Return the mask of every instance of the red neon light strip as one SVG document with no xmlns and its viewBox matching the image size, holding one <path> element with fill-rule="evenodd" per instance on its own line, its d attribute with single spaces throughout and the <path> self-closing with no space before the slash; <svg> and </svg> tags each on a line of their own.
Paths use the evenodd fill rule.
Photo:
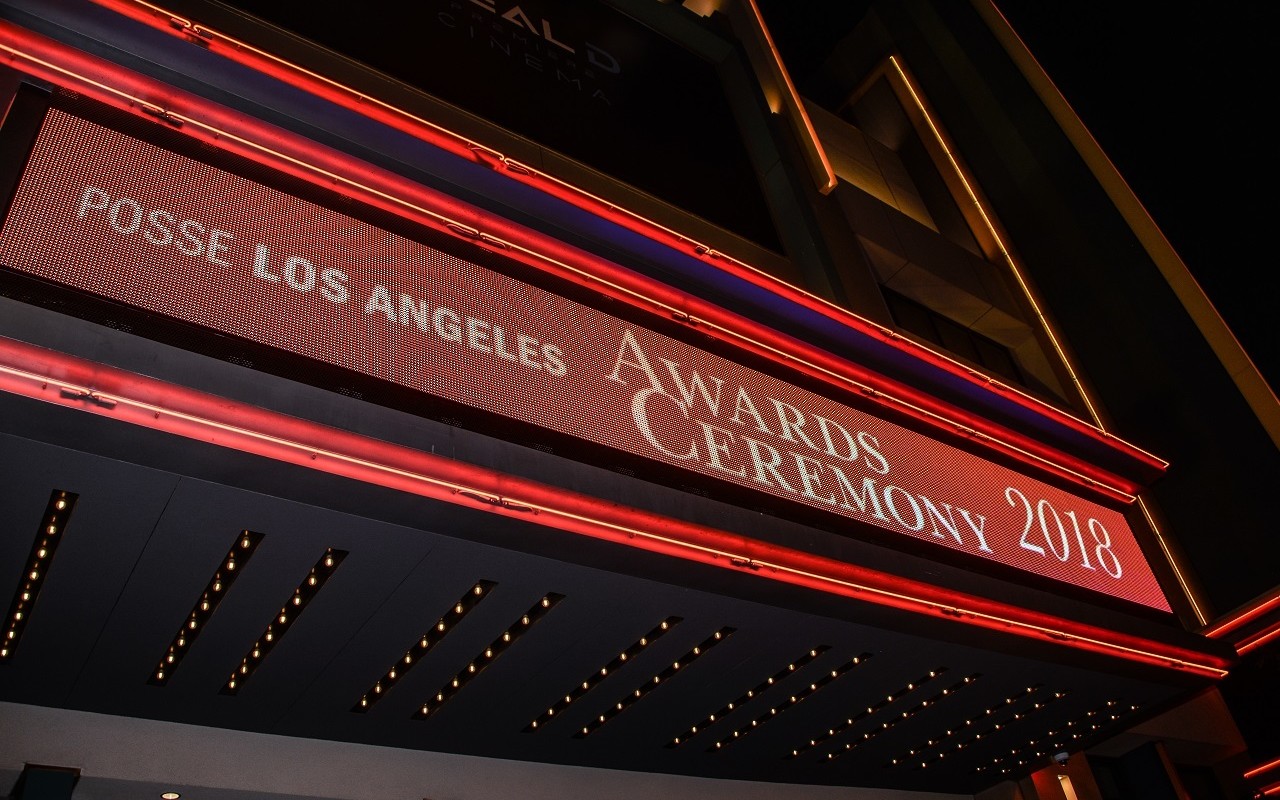
<svg viewBox="0 0 1280 800">
<path fill-rule="evenodd" d="M 785 94 L 788 117 L 801 129 L 798 133 L 816 185 L 821 194 L 827 195 L 837 186 L 837 178 L 796 88 L 777 48 L 755 0 L 747 0 L 745 5 L 755 26 L 765 43 L 775 73 L 781 80 Z M 776 114 L 780 109 L 773 109 Z"/>
<path fill-rule="evenodd" d="M 725 569 L 746 569 L 763 578 L 1031 639 L 1215 679 L 1225 676 L 1229 662 L 1218 657 L 989 600 L 595 498 L 296 418 L 0 337 L 0 391 L 347 478 L 544 525 L 556 529 Z"/>
<path fill-rule="evenodd" d="M 1245 779 L 1250 779 L 1258 775 L 1280 766 L 1280 757 L 1271 761 L 1255 767 L 1245 772 L 1242 777 Z"/>
<path fill-rule="evenodd" d="M 1226 620 L 1217 623 L 1203 631 L 1204 635 L 1214 638 L 1221 638 L 1224 634 L 1237 629 L 1247 623 L 1263 615 L 1269 611 L 1280 606 L 1280 592 L 1259 601 L 1254 605 L 1243 610 Z"/>
<path fill-rule="evenodd" d="M 1248 637 L 1236 645 L 1236 652 L 1242 656 L 1256 649 L 1280 636 L 1280 622 L 1277 622 L 1251 637 Z"/>
<path fill-rule="evenodd" d="M 159 116 L 224 149 L 269 165 L 306 181 L 339 182 L 362 193 L 362 201 L 402 216 L 408 214 L 438 230 L 490 243 L 512 257 L 541 270 L 581 283 L 586 281 L 604 293 L 652 313 L 656 310 L 719 334 L 719 338 L 842 389 L 855 391 L 896 411 L 908 414 L 950 435 L 961 434 L 1031 466 L 1051 472 L 1112 501 L 1132 504 L 1138 484 L 978 417 L 953 408 L 917 390 L 890 381 L 863 368 L 678 291 L 466 205 L 461 202 L 259 122 L 0 21 L 0 49 L 24 60 L 30 72 L 55 83 L 73 82 L 78 91 L 119 108 Z M 176 103 L 198 108 L 203 119 L 178 114 L 169 109 Z M 263 141 L 291 149 L 290 153 L 256 144 Z M 875 386 L 889 386 L 890 393 Z"/>
<path fill-rule="evenodd" d="M 1259 793 L 1263 796 L 1271 796 L 1280 794 L 1280 782 L 1277 782 L 1261 789 Z"/>
<path fill-rule="evenodd" d="M 92 0 L 98 4 L 175 36 L 197 39 L 207 46 L 220 44 L 216 51 L 223 57 L 249 67 L 330 102 L 428 142 L 443 149 L 504 171 L 509 178 L 529 185 L 679 251 L 692 251 L 728 272 L 848 327 L 878 338 L 898 350 L 962 378 L 972 384 L 1006 396 L 1021 405 L 1127 455 L 1152 468 L 1163 471 L 1169 464 L 1152 454 L 1058 408 L 968 367 L 941 353 L 904 338 L 899 334 L 723 253 L 718 252 L 660 224 L 520 162 L 429 121 L 234 38 L 205 27 L 143 0 Z"/>
</svg>

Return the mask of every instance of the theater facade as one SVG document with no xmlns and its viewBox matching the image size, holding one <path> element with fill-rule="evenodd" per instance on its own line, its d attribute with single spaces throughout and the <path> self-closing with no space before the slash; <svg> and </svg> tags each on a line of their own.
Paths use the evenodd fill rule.
<svg viewBox="0 0 1280 800">
<path fill-rule="evenodd" d="M 1280 789 L 1275 743 L 1249 713 L 1277 634 L 1274 545 L 1256 542 L 1269 478 L 1278 477 L 1276 400 L 1125 186 L 991 3 L 853 3 L 845 32 L 799 88 L 756 2 L 430 0 L 329 10 L 300 3 L 110 0 L 5 0 L 0 7 L 0 471 L 0 599 L 8 610 L 0 643 L 0 783 L 13 798 L 456 798 L 841 797 L 1120 798 L 1219 798 Z"/>
</svg>

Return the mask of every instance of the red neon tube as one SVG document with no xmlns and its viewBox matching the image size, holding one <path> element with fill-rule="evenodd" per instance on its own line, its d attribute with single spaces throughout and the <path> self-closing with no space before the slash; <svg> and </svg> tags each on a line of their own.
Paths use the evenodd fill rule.
<svg viewBox="0 0 1280 800">
<path fill-rule="evenodd" d="M 1258 775 L 1262 774 L 1280 766 L 1280 757 L 1273 760 L 1257 766 L 1245 772 L 1242 777 L 1246 779 L 1250 779 Z"/>
<path fill-rule="evenodd" d="M 1280 592 L 1263 599 L 1231 616 L 1227 619 L 1210 626 L 1203 631 L 1204 635 L 1214 638 L 1220 638 L 1226 634 L 1239 628 L 1249 622 L 1280 606 Z"/>
</svg>

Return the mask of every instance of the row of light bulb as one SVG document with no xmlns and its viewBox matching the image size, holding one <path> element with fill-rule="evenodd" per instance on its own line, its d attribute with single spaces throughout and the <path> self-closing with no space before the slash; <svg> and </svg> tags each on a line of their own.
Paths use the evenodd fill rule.
<svg viewBox="0 0 1280 800">
<path fill-rule="evenodd" d="M 316 595 L 347 555 L 346 551 L 328 548 L 319 561 L 313 566 L 304 580 L 295 590 L 290 600 L 278 613 L 242 660 L 241 665 L 232 673 L 221 691 L 225 694 L 236 694 L 305 609 L 306 604 Z"/>
<path fill-rule="evenodd" d="M 262 534 L 244 530 L 223 559 L 181 628 L 172 641 L 148 682 L 153 685 L 165 685 L 172 677 L 182 659 L 205 627 L 238 575 L 242 572 L 263 538 Z"/>
<path fill-rule="evenodd" d="M 579 683 L 525 728 L 523 732 L 532 732 L 543 729 L 555 716 L 564 712 L 570 704 L 579 700 L 588 692 L 597 686 L 632 660 L 642 651 L 673 629 L 683 619 L 675 616 L 666 618 L 645 635 L 623 650 L 608 663 Z"/>
<path fill-rule="evenodd" d="M 55 552 L 60 542 L 77 495 L 54 489 L 33 542 L 29 557 L 27 570 L 11 603 L 6 627 L 0 642 L 0 664 L 13 657 L 36 601 L 42 588 Z"/>
<path fill-rule="evenodd" d="M 975 683 L 981 677 L 981 673 L 973 673 L 965 677 L 960 681 L 945 688 L 895 717 L 890 718 L 868 731 L 864 732 L 860 739 L 847 743 L 842 747 L 827 753 L 823 763 L 829 763 L 840 757 L 853 751 L 862 745 L 947 698 L 953 696 L 962 689 Z M 904 693 L 899 691 L 896 696 L 891 695 L 887 702 L 883 701 L 858 717 L 863 718 L 881 710 L 895 699 L 900 699 Z M 945 670 L 930 671 L 928 678 L 915 682 L 916 686 L 940 676 Z M 846 731 L 850 726 L 846 725 L 841 727 Z"/>
<path fill-rule="evenodd" d="M 946 675 L 947 667 L 939 667 L 928 672 L 864 708 L 859 712 L 813 737 L 788 753 L 786 758 L 797 758 L 800 754 L 817 747 L 830 739 L 843 735 L 858 723 L 879 712 L 929 682 Z M 868 740 L 919 710 L 947 694 L 955 688 L 949 687 L 939 692 L 933 699 L 925 700 L 914 708 L 901 713 L 901 717 L 882 723 L 880 727 L 872 732 L 863 733 L 861 741 L 845 745 L 844 751 L 834 751 L 825 755 L 828 760 L 848 751 Z M 970 679 L 966 678 L 954 687 L 962 686 Z"/>
<path fill-rule="evenodd" d="M 448 682 L 431 697 L 423 701 L 415 717 L 421 719 L 427 717 L 436 711 L 493 662 L 521 636 L 525 634 L 555 606 L 565 596 L 554 593 L 549 593 L 543 597 L 495 640 L 473 659 Z"/>
<path fill-rule="evenodd" d="M 652 678 L 617 701 L 613 705 L 575 733 L 575 738 L 584 738 L 633 705 L 655 689 L 662 685 L 713 648 L 730 637 L 737 629 L 730 627 L 725 627 L 718 630 Z"/>
<path fill-rule="evenodd" d="M 1051 730 L 1046 732 L 1044 740 L 1031 739 L 1024 747 L 1011 749 L 1010 755 L 993 757 L 991 764 L 979 767 L 974 771 L 983 771 L 988 768 L 1016 759 L 1016 766 L 1026 766 L 1036 758 L 1043 758 L 1046 754 L 1043 750 L 1033 750 L 1037 746 L 1052 745 L 1051 749 L 1056 752 L 1071 742 L 1061 741 L 1048 742 L 1051 738 L 1071 732 L 1070 741 L 1074 742 L 1090 736 L 1103 728 L 1106 722 L 1092 721 L 1104 716 L 1108 717 L 1108 721 L 1118 721 L 1122 716 L 1138 709 L 1139 704 L 1130 704 L 1126 707 L 1119 699 L 1111 699 L 1102 705 L 1087 712 L 1082 716 L 1066 722 L 1061 730 Z M 1008 774 L 1013 767 L 1001 768 L 1002 774 Z M 1034 751 L 1034 755 L 1024 755 L 1029 749 Z"/>
<path fill-rule="evenodd" d="M 784 668 L 778 671 L 722 707 L 697 724 L 693 725 L 682 734 L 669 742 L 667 747 L 677 747 L 685 743 L 700 731 L 706 729 L 719 720 L 757 698 L 771 687 L 809 664 L 830 649 L 826 644 L 811 649 L 799 658 L 792 661 Z M 732 736 L 736 737 L 740 734 L 736 730 Z M 857 663 L 859 658 L 855 658 L 852 663 Z"/>
</svg>

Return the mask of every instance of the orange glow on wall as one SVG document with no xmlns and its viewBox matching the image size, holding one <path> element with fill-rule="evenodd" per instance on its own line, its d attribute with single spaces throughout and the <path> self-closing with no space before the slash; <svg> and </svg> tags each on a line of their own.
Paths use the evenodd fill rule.
<svg viewBox="0 0 1280 800">
<path fill-rule="evenodd" d="M 821 194 L 829 194 L 837 186 L 837 178 L 805 107 L 776 46 L 755 0 L 742 0 L 754 29 L 768 54 L 770 70 L 777 82 L 781 84 L 782 96 L 770 102 L 772 112 L 784 114 L 792 124 L 802 148 L 816 186 Z"/>
<path fill-rule="evenodd" d="M 1277 591 L 1236 612 L 1209 626 L 1203 631 L 1204 635 L 1214 638 L 1221 638 L 1227 634 L 1265 615 L 1272 610 L 1280 607 L 1280 591 Z"/>
</svg>

